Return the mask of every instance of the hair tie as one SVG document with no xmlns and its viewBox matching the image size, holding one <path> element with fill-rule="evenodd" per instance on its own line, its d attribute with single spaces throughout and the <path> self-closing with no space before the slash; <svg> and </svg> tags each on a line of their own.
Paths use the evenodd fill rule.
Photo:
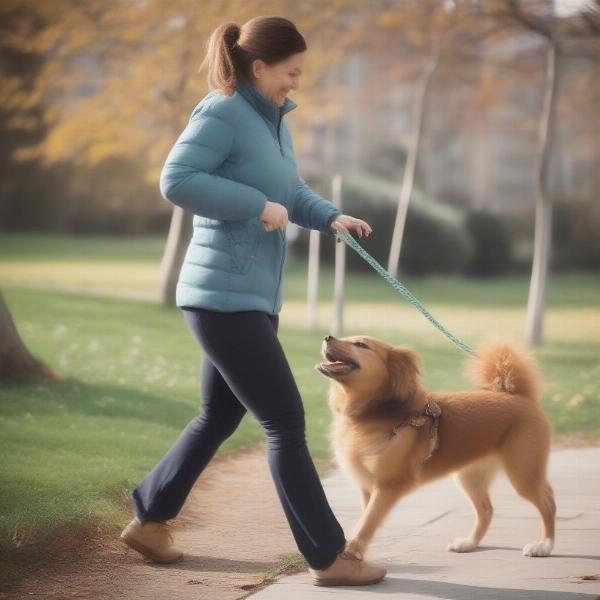
<svg viewBox="0 0 600 600">
<path fill-rule="evenodd" d="M 230 28 L 227 33 L 227 45 L 229 49 L 233 49 L 233 48 L 237 43 L 240 37 L 241 33 L 241 28 L 236 25 L 235 28 Z"/>
</svg>

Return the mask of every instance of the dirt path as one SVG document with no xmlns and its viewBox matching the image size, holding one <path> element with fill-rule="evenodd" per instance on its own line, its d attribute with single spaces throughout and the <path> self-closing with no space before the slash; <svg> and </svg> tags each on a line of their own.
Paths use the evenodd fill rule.
<svg viewBox="0 0 600 600">
<path fill-rule="evenodd" d="M 119 533 L 99 537 L 89 533 L 78 543 L 71 541 L 45 558 L 26 565 L 18 565 L 18 573 L 13 567 L 10 578 L 14 584 L 8 591 L 0 592 L 0 598 L 14 600 L 18 598 L 113 599 L 233 600 L 243 598 L 270 581 L 282 571 L 287 573 L 305 570 L 306 566 L 299 554 L 276 493 L 267 464 L 265 443 L 252 448 L 213 459 L 198 481 L 176 522 L 175 539 L 187 554 L 183 561 L 174 565 L 159 565 L 145 562 L 138 554 L 126 548 L 115 540 Z M 321 476 L 325 475 L 330 465 L 324 462 L 316 464 Z"/>
</svg>

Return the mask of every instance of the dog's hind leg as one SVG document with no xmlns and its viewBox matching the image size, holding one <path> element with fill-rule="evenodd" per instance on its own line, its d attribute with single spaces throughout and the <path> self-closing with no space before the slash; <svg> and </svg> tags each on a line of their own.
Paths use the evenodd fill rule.
<svg viewBox="0 0 600 600">
<path fill-rule="evenodd" d="M 539 509 L 542 519 L 542 536 L 540 541 L 527 544 L 523 549 L 522 555 L 533 557 L 542 557 L 550 555 L 554 546 L 554 532 L 556 509 L 553 490 L 548 482 L 546 480 L 534 491 L 521 495 L 532 502 Z"/>
<path fill-rule="evenodd" d="M 493 515 L 493 510 L 488 491 L 491 483 L 499 467 L 498 459 L 493 456 L 482 459 L 460 470 L 455 476 L 455 480 L 470 500 L 475 512 L 476 519 L 471 533 L 466 537 L 457 538 L 447 546 L 448 550 L 456 552 L 468 552 L 474 550 L 479 544 L 487 531 Z"/>
<path fill-rule="evenodd" d="M 517 492 L 524 498 L 533 503 L 540 512 L 542 523 L 541 539 L 539 541 L 527 544 L 523 549 L 522 554 L 526 556 L 537 557 L 544 557 L 550 555 L 554 546 L 556 508 L 553 490 L 549 483 L 544 476 L 541 480 L 528 480 L 521 479 L 522 473 L 517 469 L 511 472 L 507 468 L 507 473 Z"/>
<path fill-rule="evenodd" d="M 527 544 L 523 549 L 522 555 L 536 557 L 550 556 L 554 545 L 556 508 L 553 490 L 546 477 L 547 451 L 543 446 L 537 447 L 530 443 L 526 444 L 526 439 L 520 443 L 516 442 L 503 449 L 503 464 L 510 481 L 519 495 L 533 503 L 540 512 L 542 523 L 541 540 Z M 528 451 L 524 452 L 524 445 L 528 445 Z"/>
</svg>

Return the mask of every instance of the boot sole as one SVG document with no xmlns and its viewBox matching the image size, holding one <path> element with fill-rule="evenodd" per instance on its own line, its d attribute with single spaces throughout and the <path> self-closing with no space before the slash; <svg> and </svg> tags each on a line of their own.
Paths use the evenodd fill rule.
<svg viewBox="0 0 600 600">
<path fill-rule="evenodd" d="M 317 580 L 313 580 L 313 584 L 317 586 L 352 586 L 371 585 L 377 583 L 382 580 L 385 576 L 385 574 L 381 576 L 371 580 L 363 581 L 359 581 L 341 578 L 337 579 L 333 579 L 319 581 Z"/>
<path fill-rule="evenodd" d="M 163 564 L 169 564 L 177 562 L 183 559 L 183 553 L 179 556 L 175 558 L 169 559 L 156 554 L 151 548 L 146 546 L 129 536 L 125 535 L 121 535 L 120 540 L 132 549 L 155 562 Z"/>
</svg>

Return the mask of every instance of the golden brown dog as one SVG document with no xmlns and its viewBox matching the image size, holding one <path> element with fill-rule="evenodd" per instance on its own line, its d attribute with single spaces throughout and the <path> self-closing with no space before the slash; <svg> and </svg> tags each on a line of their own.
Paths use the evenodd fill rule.
<svg viewBox="0 0 600 600">
<path fill-rule="evenodd" d="M 370 336 L 356 336 L 339 339 L 326 335 L 321 352 L 325 360 L 314 367 L 332 380 L 328 400 L 334 416 L 331 431 L 331 440 L 338 465 L 361 489 L 363 512 L 344 550 L 348 554 L 362 558 L 375 532 L 399 498 L 420 485 L 453 472 L 472 503 L 476 514 L 474 528 L 467 537 L 455 539 L 447 548 L 457 552 L 467 552 L 477 547 L 489 526 L 493 513 L 488 490 L 494 475 L 502 467 L 518 493 L 537 507 L 543 520 L 541 540 L 524 546 L 523 554 L 529 556 L 549 556 L 554 546 L 555 505 L 553 492 L 546 475 L 550 443 L 550 427 L 539 401 L 541 381 L 534 359 L 512 342 L 500 341 L 487 342 L 467 364 L 469 374 L 479 388 L 471 391 L 435 392 L 424 389 L 420 384 L 421 365 L 419 355 L 409 348 L 393 346 Z"/>
</svg>

